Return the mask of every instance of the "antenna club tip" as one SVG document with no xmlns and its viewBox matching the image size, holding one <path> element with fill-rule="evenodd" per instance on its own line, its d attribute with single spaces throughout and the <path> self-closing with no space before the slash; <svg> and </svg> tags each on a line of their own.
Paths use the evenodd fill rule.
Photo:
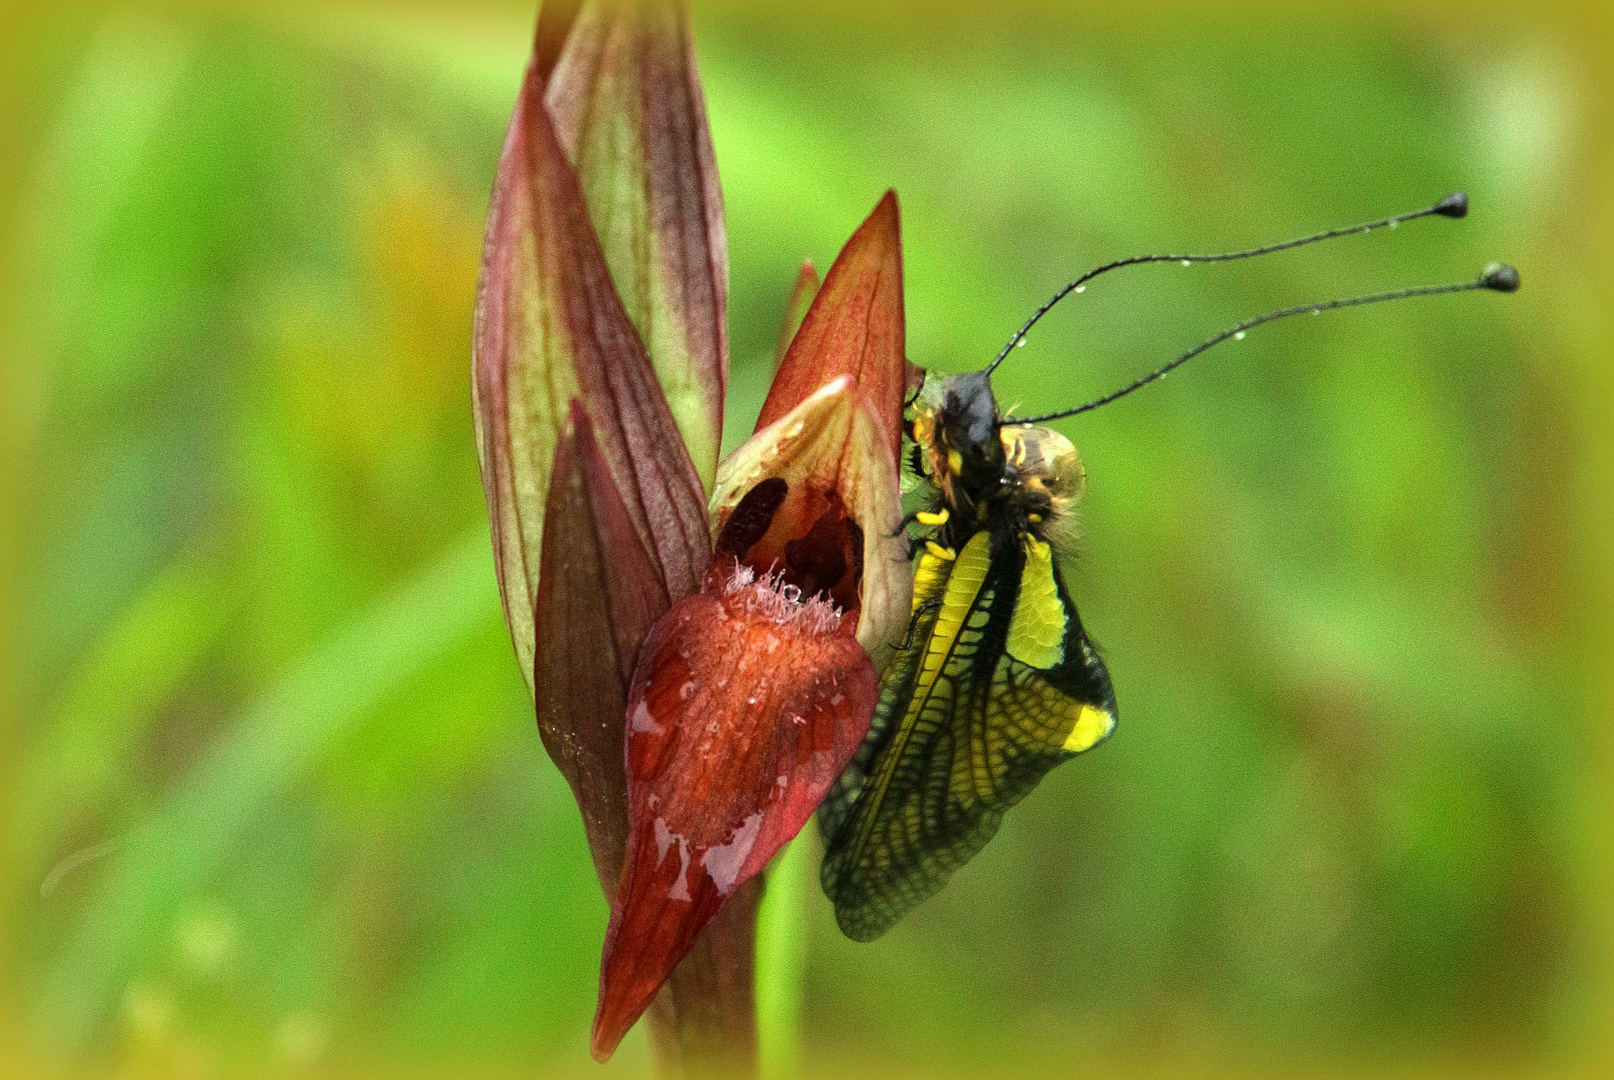
<svg viewBox="0 0 1614 1080">
<path fill-rule="evenodd" d="M 1511 265 L 1493 262 L 1484 269 L 1479 279 L 1481 287 L 1500 292 L 1509 293 L 1516 291 L 1521 283 L 1519 272 Z"/>
<path fill-rule="evenodd" d="M 1465 192 L 1457 191 L 1440 200 L 1434 207 L 1434 213 L 1451 218 L 1462 218 L 1466 216 L 1468 209 L 1468 198 Z"/>
</svg>

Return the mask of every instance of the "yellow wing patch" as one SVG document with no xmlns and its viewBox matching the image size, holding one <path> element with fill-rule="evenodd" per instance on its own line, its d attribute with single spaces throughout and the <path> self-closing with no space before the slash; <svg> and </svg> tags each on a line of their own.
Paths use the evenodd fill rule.
<svg viewBox="0 0 1614 1080">
<path fill-rule="evenodd" d="M 1026 563 L 1022 574 L 1018 601 L 1010 627 L 1007 648 L 1009 656 L 1031 667 L 1046 670 L 1056 667 L 1063 662 L 1067 615 L 1055 582 L 1052 549 L 1047 542 L 1028 536 L 1026 540 Z"/>
<path fill-rule="evenodd" d="M 915 613 L 934 597 L 945 585 L 952 570 L 953 560 L 938 556 L 925 549 L 920 555 L 913 586 L 912 609 Z"/>
<path fill-rule="evenodd" d="M 915 687 L 903 724 L 905 733 L 929 699 L 931 689 L 947 663 L 955 642 L 985 580 L 990 564 L 989 536 L 982 531 L 971 537 L 953 560 L 952 573 L 947 579 L 940 609 L 931 630 L 930 640 L 916 680 Z"/>
<path fill-rule="evenodd" d="M 1090 705 L 1083 705 L 1071 734 L 1063 744 L 1063 751 L 1069 753 L 1080 753 L 1090 748 L 1108 736 L 1114 730 L 1115 720 L 1110 713 Z"/>
</svg>

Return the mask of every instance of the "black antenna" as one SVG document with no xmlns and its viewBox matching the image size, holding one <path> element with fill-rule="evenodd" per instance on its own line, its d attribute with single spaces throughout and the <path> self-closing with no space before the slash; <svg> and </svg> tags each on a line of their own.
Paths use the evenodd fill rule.
<svg viewBox="0 0 1614 1080">
<path fill-rule="evenodd" d="M 1111 403 L 1163 377 L 1192 358 L 1230 338 L 1242 339 L 1250 328 L 1290 316 L 1365 305 L 1387 301 L 1484 289 L 1507 293 L 1518 290 L 1520 278 L 1516 269 L 1506 264 L 1492 263 L 1474 280 L 1459 283 L 1417 287 L 1344 299 L 1338 299 L 1270 312 L 1244 321 L 1206 340 L 1170 362 L 1118 390 L 1082 405 L 1038 416 L 1002 420 L 998 426 L 1009 426 L 1035 424 L 1085 413 Z"/>
<path fill-rule="evenodd" d="M 1163 262 L 1179 262 L 1185 265 L 1237 260 L 1286 250 L 1333 238 L 1369 232 L 1386 227 L 1393 228 L 1404 222 L 1435 215 L 1451 218 L 1461 218 L 1466 215 L 1468 202 L 1466 193 L 1459 191 L 1424 209 L 1354 226 L 1335 229 L 1284 242 L 1242 251 L 1216 254 L 1158 254 L 1130 257 L 1107 263 L 1084 274 L 1060 289 L 1027 320 L 985 369 L 985 374 L 990 375 L 1016 346 L 1022 343 L 1029 330 L 1054 306 L 1072 292 L 1081 292 L 1089 280 L 1108 272 L 1125 266 Z"/>
</svg>

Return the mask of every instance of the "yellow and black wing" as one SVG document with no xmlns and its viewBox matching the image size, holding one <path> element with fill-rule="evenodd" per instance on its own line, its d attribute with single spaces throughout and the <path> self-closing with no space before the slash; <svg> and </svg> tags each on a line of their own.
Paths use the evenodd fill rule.
<svg viewBox="0 0 1614 1080">
<path fill-rule="evenodd" d="M 983 530 L 974 534 L 950 560 L 930 551 L 923 552 L 915 577 L 914 627 L 883 676 L 872 730 L 820 809 L 820 823 L 827 841 L 820 877 L 844 933 L 857 940 L 873 940 L 937 889 L 996 833 L 1004 812 L 1030 792 L 1049 769 L 1109 736 L 1117 714 L 1108 674 L 1084 634 L 1076 608 L 1066 593 L 1051 546 L 1041 539 Z"/>
</svg>

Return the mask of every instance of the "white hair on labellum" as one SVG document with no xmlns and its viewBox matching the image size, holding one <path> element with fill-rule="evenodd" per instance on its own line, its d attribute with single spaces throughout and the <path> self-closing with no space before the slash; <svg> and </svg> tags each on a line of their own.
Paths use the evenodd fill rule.
<svg viewBox="0 0 1614 1080">
<path fill-rule="evenodd" d="M 760 575 L 749 566 L 739 563 L 723 588 L 723 598 L 729 605 L 742 607 L 746 612 L 768 618 L 784 628 L 811 634 L 827 634 L 839 628 L 844 613 L 834 602 L 821 595 L 804 597 L 799 587 L 786 582 L 783 570 Z"/>
</svg>

